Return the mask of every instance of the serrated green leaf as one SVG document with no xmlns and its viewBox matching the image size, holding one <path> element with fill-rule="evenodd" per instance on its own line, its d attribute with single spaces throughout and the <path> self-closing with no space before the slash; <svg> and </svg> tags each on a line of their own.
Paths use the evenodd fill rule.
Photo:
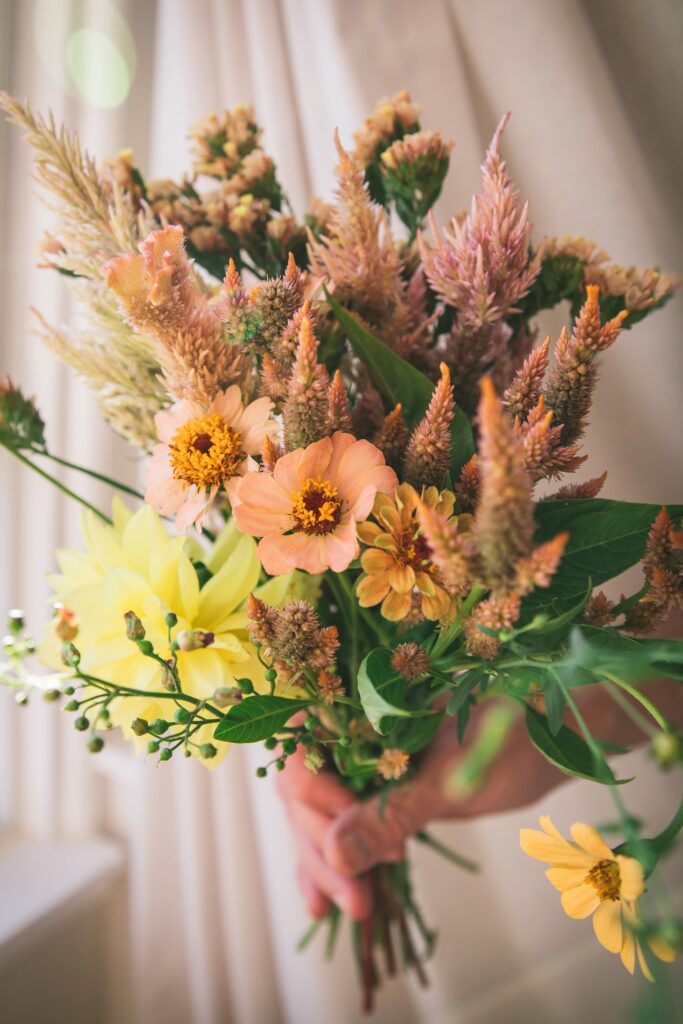
<svg viewBox="0 0 683 1024">
<path fill-rule="evenodd" d="M 427 410 L 435 386 L 422 372 L 395 353 L 358 322 L 354 316 L 342 307 L 329 292 L 325 290 L 326 299 L 356 353 L 365 363 L 375 386 L 391 409 L 400 401 L 404 417 L 409 427 L 415 427 Z M 475 447 L 471 426 L 463 410 L 457 406 L 451 429 L 453 447 L 451 465 L 454 480 L 462 467 L 475 452 Z"/>
<path fill-rule="evenodd" d="M 266 739 L 281 730 L 295 713 L 307 707 L 310 701 L 299 699 L 289 699 L 276 696 L 256 695 L 245 698 L 229 710 L 215 729 L 215 738 L 223 742 L 240 743 L 252 743 Z"/>
<path fill-rule="evenodd" d="M 551 732 L 548 720 L 526 704 L 525 716 L 528 735 L 534 747 L 552 764 L 564 773 L 568 775 L 609 785 L 620 784 L 629 780 L 616 780 L 608 765 L 596 766 L 591 750 L 583 739 L 569 727 L 562 725 L 555 735 Z"/>
<path fill-rule="evenodd" d="M 378 734 L 385 734 L 389 729 L 383 720 L 400 717 L 410 717 L 415 713 L 394 703 L 403 699 L 407 684 L 397 674 L 391 665 L 391 652 L 384 648 L 376 648 L 363 659 L 359 668 L 357 677 L 359 698 L 370 723 Z"/>
</svg>

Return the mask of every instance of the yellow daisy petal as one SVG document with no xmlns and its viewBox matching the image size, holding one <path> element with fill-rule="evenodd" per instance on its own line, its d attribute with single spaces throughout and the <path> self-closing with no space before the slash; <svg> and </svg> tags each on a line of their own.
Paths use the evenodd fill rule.
<svg viewBox="0 0 683 1024">
<path fill-rule="evenodd" d="M 621 960 L 626 969 L 632 974 L 634 973 L 635 961 L 635 940 L 633 935 L 630 931 L 626 930 L 624 932 L 622 947 L 620 953 Z"/>
<path fill-rule="evenodd" d="M 582 885 L 585 881 L 587 873 L 585 867 L 577 868 L 571 868 L 558 867 L 549 869 L 544 873 L 553 886 L 560 892 L 564 892 L 568 890 Z"/>
<path fill-rule="evenodd" d="M 620 953 L 622 945 L 623 937 L 621 905 L 619 901 L 605 900 L 597 909 L 593 918 L 594 931 L 598 940 L 604 948 L 613 953 Z"/>
<path fill-rule="evenodd" d="M 606 859 L 610 860 L 614 860 L 614 854 L 611 848 L 606 844 L 597 830 L 591 826 L 581 823 L 575 823 L 570 827 L 570 832 L 575 842 L 590 854 L 600 860 Z"/>
<path fill-rule="evenodd" d="M 562 906 L 566 914 L 573 919 L 584 919 L 594 912 L 600 904 L 600 899 L 594 887 L 589 884 L 584 884 L 576 888 L 568 890 L 562 893 L 561 900 Z"/>
<path fill-rule="evenodd" d="M 638 939 L 634 939 L 635 946 L 639 965 L 644 976 L 649 982 L 654 982 L 654 978 L 645 958 L 642 947 Z"/>
<path fill-rule="evenodd" d="M 634 858 L 618 855 L 616 859 L 619 866 L 620 880 L 620 894 L 623 899 L 630 902 L 638 899 L 643 893 L 645 888 L 643 868 L 639 861 Z"/>
<path fill-rule="evenodd" d="M 661 960 L 667 963 L 672 963 L 676 958 L 676 952 L 674 948 L 664 941 L 656 937 L 652 937 L 647 940 L 650 948 L 654 954 Z"/>
<path fill-rule="evenodd" d="M 525 853 L 537 859 L 558 867 L 575 868 L 583 868 L 586 873 L 593 865 L 594 859 L 581 850 L 575 849 L 560 836 L 559 839 L 534 829 L 521 829 L 520 834 L 520 844 Z"/>
</svg>

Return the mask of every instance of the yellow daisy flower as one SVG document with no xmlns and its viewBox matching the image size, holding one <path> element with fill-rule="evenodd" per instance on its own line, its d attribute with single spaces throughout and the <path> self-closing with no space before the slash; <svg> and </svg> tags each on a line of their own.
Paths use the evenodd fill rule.
<svg viewBox="0 0 683 1024">
<path fill-rule="evenodd" d="M 174 611 L 178 620 L 173 637 L 184 631 L 212 637 L 208 645 L 177 652 L 177 665 L 184 692 L 200 699 L 210 699 L 218 687 L 234 687 L 238 678 L 249 677 L 257 690 L 268 691 L 264 670 L 248 637 L 244 601 L 257 585 L 261 569 L 254 539 L 240 534 L 231 520 L 207 553 L 192 539 L 169 535 L 156 512 L 148 504 L 134 515 L 117 500 L 113 510 L 113 526 L 103 525 L 93 514 L 84 514 L 82 525 L 86 551 L 62 550 L 56 554 L 61 572 L 49 578 L 57 600 L 76 616 L 79 627 L 76 642 L 81 654 L 82 671 L 137 690 L 162 691 L 162 665 L 145 655 L 126 636 L 124 614 L 131 610 L 142 621 L 146 636 L 162 659 L 171 657 L 165 615 Z M 136 717 L 149 720 L 172 718 L 173 704 L 147 697 L 128 697 L 112 701 L 109 709 L 112 722 L 141 748 L 147 743 L 134 736 L 129 726 Z M 271 581 L 255 591 L 270 603 L 278 606 L 289 594 L 291 574 Z M 53 667 L 60 667 L 58 642 L 52 637 L 41 645 L 41 658 Z M 213 575 L 201 589 L 192 560 L 201 559 Z M 205 726 L 193 738 L 199 744 L 212 740 L 213 727 Z M 219 743 L 219 755 L 226 751 L 227 744 Z"/>
<path fill-rule="evenodd" d="M 645 890 L 643 867 L 635 858 L 614 853 L 594 827 L 576 822 L 570 829 L 573 842 L 566 840 L 546 815 L 539 819 L 542 830 L 524 829 L 520 830 L 520 844 L 526 854 L 551 865 L 545 875 L 561 894 L 561 903 L 566 914 L 573 919 L 584 919 L 592 914 L 595 933 L 598 940 L 608 951 L 619 954 L 624 965 L 631 974 L 634 970 L 636 958 L 645 977 L 652 982 L 652 976 L 634 929 L 638 922 L 638 900 Z M 661 960 L 671 962 L 675 956 L 674 950 L 667 944 L 655 938 L 647 939 L 651 951 Z"/>
</svg>

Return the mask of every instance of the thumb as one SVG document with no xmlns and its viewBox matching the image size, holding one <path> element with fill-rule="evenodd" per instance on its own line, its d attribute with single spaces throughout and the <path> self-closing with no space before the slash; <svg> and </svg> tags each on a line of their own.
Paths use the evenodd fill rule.
<svg viewBox="0 0 683 1024">
<path fill-rule="evenodd" d="M 328 830 L 323 843 L 323 854 L 330 866 L 341 875 L 355 876 L 386 860 L 396 860 L 396 849 L 401 849 L 406 839 L 420 829 L 427 820 L 424 804 L 420 802 L 413 786 L 406 785 L 392 792 L 382 807 L 379 796 L 352 806 L 338 816 Z"/>
</svg>

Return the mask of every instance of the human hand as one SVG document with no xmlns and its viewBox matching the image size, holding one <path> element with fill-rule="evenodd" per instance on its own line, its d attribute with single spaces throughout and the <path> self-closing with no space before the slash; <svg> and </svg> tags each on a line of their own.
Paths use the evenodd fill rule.
<svg viewBox="0 0 683 1024">
<path fill-rule="evenodd" d="M 500 754 L 478 790 L 471 795 L 458 797 L 447 787 L 448 780 L 474 740 L 487 707 L 474 707 L 467 740 L 462 748 L 458 745 L 455 720 L 447 720 L 423 755 L 413 780 L 393 788 L 380 813 L 379 796 L 362 802 L 330 771 L 321 771 L 315 776 L 305 767 L 301 750 L 288 758 L 285 770 L 277 777 L 278 790 L 285 804 L 299 853 L 298 880 L 312 917 L 325 917 L 334 902 L 351 918 L 362 920 L 370 915 L 372 907 L 371 883 L 366 874 L 375 864 L 400 861 L 405 855 L 405 841 L 434 819 L 465 818 L 512 809 L 533 802 L 565 778 L 531 747 L 521 720 L 513 724 Z"/>
</svg>

